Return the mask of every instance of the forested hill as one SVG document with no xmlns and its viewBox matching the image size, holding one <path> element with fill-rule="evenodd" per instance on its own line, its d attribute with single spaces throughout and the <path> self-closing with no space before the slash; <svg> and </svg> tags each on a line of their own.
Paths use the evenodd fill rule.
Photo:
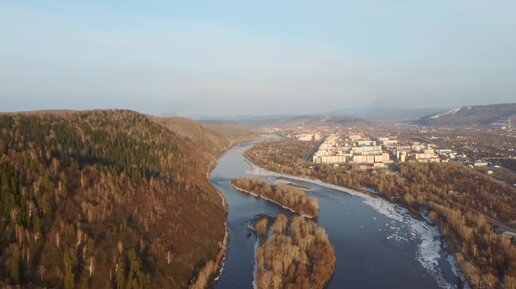
<svg viewBox="0 0 516 289">
<path fill-rule="evenodd" d="M 212 164 L 216 161 L 218 154 L 233 144 L 253 139 L 257 137 L 256 132 L 247 126 L 236 123 L 227 122 L 211 123 L 202 123 L 181 117 L 165 117 L 149 116 L 152 120 L 175 133 L 192 141 L 196 147 L 197 151 L 202 154 L 202 160 Z"/>
<path fill-rule="evenodd" d="M 180 117 L 156 117 L 152 116 L 151 119 L 161 125 L 180 136 L 191 140 L 196 148 L 196 151 L 201 154 L 201 160 L 208 163 L 215 161 L 218 153 L 222 151 L 230 145 L 230 141 L 223 136 L 223 135 L 216 131 L 207 127 L 200 123 L 195 121 Z"/>
<path fill-rule="evenodd" d="M 197 145 L 187 138 L 179 136 L 168 129 L 135 112 L 106 110 L 101 111 L 25 114 L 1 114 L 0 120 L 0 288 L 19 285 L 25 288 L 187 288 L 201 267 L 216 256 L 220 249 L 224 234 L 225 209 L 219 196 L 205 176 L 209 165 L 204 161 Z"/>
</svg>

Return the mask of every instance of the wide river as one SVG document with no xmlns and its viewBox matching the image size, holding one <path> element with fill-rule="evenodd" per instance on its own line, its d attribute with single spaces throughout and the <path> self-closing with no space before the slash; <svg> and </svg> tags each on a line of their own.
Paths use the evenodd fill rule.
<svg viewBox="0 0 516 289">
<path fill-rule="evenodd" d="M 255 236 L 249 228 L 250 221 L 258 214 L 266 214 L 272 216 L 280 214 L 291 215 L 289 211 L 269 202 L 237 191 L 230 186 L 229 181 L 234 178 L 253 176 L 261 178 L 268 182 L 284 180 L 311 187 L 308 193 L 318 199 L 320 206 L 320 214 L 316 221 L 325 229 L 335 250 L 337 261 L 336 270 L 327 288 L 335 289 L 370 288 L 422 289 L 429 288 L 462 288 L 459 278 L 454 273 L 453 259 L 447 256 L 440 240 L 437 228 L 414 218 L 404 209 L 379 198 L 375 198 L 340 187 L 330 186 L 323 183 L 281 176 L 253 166 L 243 157 L 244 151 L 252 147 L 257 142 L 251 142 L 246 144 L 233 147 L 220 158 L 210 177 L 212 184 L 220 190 L 227 201 L 229 210 L 227 220 L 229 235 L 229 246 L 223 270 L 215 286 L 218 289 L 251 289 L 253 280 Z"/>
</svg>

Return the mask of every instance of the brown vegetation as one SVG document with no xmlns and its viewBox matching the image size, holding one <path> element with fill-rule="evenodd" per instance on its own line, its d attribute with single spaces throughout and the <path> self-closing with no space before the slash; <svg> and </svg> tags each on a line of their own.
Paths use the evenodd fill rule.
<svg viewBox="0 0 516 289">
<path fill-rule="evenodd" d="M 305 143 L 290 140 L 286 141 L 261 143 L 246 152 L 246 156 L 258 165 L 274 171 L 295 175 L 317 178 L 329 183 L 361 190 L 365 188 L 376 191 L 383 197 L 393 202 L 402 204 L 414 212 L 418 212 L 420 208 L 427 208 L 434 220 L 440 224 L 441 231 L 457 254 L 457 260 L 460 268 L 470 283 L 475 288 L 509 288 L 516 277 L 516 249 L 509 239 L 495 233 L 483 214 L 505 222 L 510 222 L 516 218 L 516 193 L 514 188 L 500 184 L 487 177 L 483 177 L 460 165 L 452 163 L 444 164 L 428 164 L 406 163 L 391 167 L 392 171 L 367 171 L 351 169 L 343 166 L 335 167 L 328 165 L 316 165 L 302 159 L 310 150 Z"/>
<path fill-rule="evenodd" d="M 198 159 L 209 163 L 216 160 L 218 152 L 222 151 L 226 148 L 230 146 L 230 140 L 224 137 L 221 133 L 202 124 L 182 117 L 162 117 L 150 116 L 151 120 L 167 128 L 171 131 L 180 136 L 193 142 L 196 147 L 196 152 L 202 154 Z"/>
<path fill-rule="evenodd" d="M 235 122 L 206 121 L 202 121 L 202 125 L 220 134 L 232 144 L 235 144 L 253 140 L 258 136 L 258 133 L 252 128 L 248 126 Z"/>
<path fill-rule="evenodd" d="M 259 244 L 256 250 L 256 276 L 255 284 L 258 289 L 323 289 L 329 281 L 335 269 L 336 260 L 333 248 L 330 243 L 326 232 L 314 222 L 308 221 L 303 217 L 295 216 L 289 221 L 284 215 L 280 215 L 269 223 L 268 217 L 264 217 L 258 220 L 254 226 L 258 234 Z"/>
<path fill-rule="evenodd" d="M 0 119 L 0 240 L 0 288 L 19 285 L 24 288 L 187 288 L 204 265 L 217 260 L 223 246 L 225 210 L 221 204 L 220 197 L 205 177 L 210 165 L 192 141 L 150 121 L 146 116 L 128 111 L 90 111 L 82 112 L 23 114 L 1 114 Z"/>
<path fill-rule="evenodd" d="M 315 218 L 319 213 L 319 205 L 317 199 L 306 194 L 303 190 L 286 184 L 280 184 L 274 185 L 268 184 L 261 180 L 256 178 L 241 178 L 232 180 L 231 184 L 238 189 L 247 193 L 253 193 L 263 198 L 279 203 L 279 204 L 292 210 Z"/>
</svg>

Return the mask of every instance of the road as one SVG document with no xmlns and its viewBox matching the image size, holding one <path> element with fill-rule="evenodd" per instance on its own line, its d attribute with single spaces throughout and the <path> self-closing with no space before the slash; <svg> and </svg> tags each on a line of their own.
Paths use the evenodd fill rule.
<svg viewBox="0 0 516 289">
<path fill-rule="evenodd" d="M 326 138 L 324 138 L 322 139 L 316 143 L 309 153 L 305 156 L 305 160 L 310 161 L 311 161 L 313 156 L 318 149 L 320 145 L 324 142 Z"/>
</svg>

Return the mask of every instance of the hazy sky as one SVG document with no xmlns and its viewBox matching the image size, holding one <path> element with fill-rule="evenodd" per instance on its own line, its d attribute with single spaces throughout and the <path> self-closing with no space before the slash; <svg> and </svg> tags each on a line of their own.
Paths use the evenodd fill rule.
<svg viewBox="0 0 516 289">
<path fill-rule="evenodd" d="M 144 1 L 116 0 L 60 1 L 0 0 L 0 111 L 64 108 L 77 109 L 106 108 L 126 108 L 153 114 L 211 115 L 302 113 L 329 111 L 348 108 L 383 106 L 437 107 L 508 102 L 516 102 L 516 0 L 445 0 L 423 1 L 406 0 L 304 1 Z"/>
</svg>

